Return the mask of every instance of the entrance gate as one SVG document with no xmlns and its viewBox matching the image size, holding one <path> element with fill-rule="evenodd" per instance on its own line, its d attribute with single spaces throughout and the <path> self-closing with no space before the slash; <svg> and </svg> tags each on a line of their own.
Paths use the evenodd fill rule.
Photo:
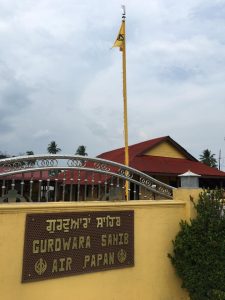
<svg viewBox="0 0 225 300">
<path fill-rule="evenodd" d="M 173 187 L 165 184 L 137 170 L 118 163 L 102 159 L 70 155 L 34 155 L 32 156 L 22 156 L 4 159 L 0 160 L 0 187 L 1 189 L 0 202 L 38 202 L 61 201 L 109 200 L 125 200 L 125 182 L 129 181 L 129 200 L 147 199 L 151 200 L 158 199 L 173 199 Z"/>
</svg>

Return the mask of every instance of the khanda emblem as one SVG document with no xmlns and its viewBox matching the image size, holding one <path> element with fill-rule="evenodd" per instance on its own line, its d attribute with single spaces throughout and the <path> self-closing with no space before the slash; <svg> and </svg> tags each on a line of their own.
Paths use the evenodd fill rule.
<svg viewBox="0 0 225 300">
<path fill-rule="evenodd" d="M 47 267 L 47 263 L 44 259 L 40 258 L 35 264 L 35 272 L 39 275 L 45 274 L 43 273 L 46 271 Z"/>
<path fill-rule="evenodd" d="M 124 35 L 120 33 L 117 38 L 117 40 L 123 42 L 124 40 Z"/>
<path fill-rule="evenodd" d="M 119 47 L 122 52 L 123 48 L 122 50 L 123 46 L 123 45 L 125 42 L 125 22 L 122 22 L 117 38 L 113 46 L 114 47 Z"/>
<path fill-rule="evenodd" d="M 118 261 L 122 264 L 123 263 L 126 261 L 127 255 L 126 251 L 124 249 L 120 249 L 117 254 Z"/>
</svg>

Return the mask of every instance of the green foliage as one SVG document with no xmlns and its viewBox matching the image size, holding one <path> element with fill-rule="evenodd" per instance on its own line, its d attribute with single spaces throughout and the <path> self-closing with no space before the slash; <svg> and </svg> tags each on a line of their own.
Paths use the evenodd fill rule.
<svg viewBox="0 0 225 300">
<path fill-rule="evenodd" d="M 3 159 L 11 157 L 7 154 L 0 151 L 0 159 Z"/>
<path fill-rule="evenodd" d="M 206 149 L 205 149 L 200 156 L 200 161 L 207 165 L 211 167 L 217 167 L 217 161 L 214 156 L 216 155 L 214 154 L 212 154 L 210 150 Z"/>
<path fill-rule="evenodd" d="M 32 150 L 28 150 L 27 152 L 26 150 L 26 155 L 34 155 L 34 152 Z"/>
<path fill-rule="evenodd" d="M 85 156 L 89 155 L 86 153 L 86 146 L 82 145 L 80 145 L 77 149 L 75 154 L 78 155 Z"/>
<path fill-rule="evenodd" d="M 214 300 L 214 299 L 217 300 L 224 300 L 225 298 L 225 292 L 220 290 L 212 290 L 209 294 L 210 298 Z"/>
<path fill-rule="evenodd" d="M 36 160 L 34 159 L 32 159 L 28 161 L 28 163 L 30 166 L 34 166 L 36 162 Z M 26 155 L 29 156 L 33 156 L 34 154 L 35 153 L 31 150 L 27 150 L 29 151 L 26 151 Z"/>
<path fill-rule="evenodd" d="M 222 199 L 222 191 L 217 190 L 213 191 L 205 191 L 200 194 L 198 203 L 194 205 L 197 212 L 197 217 L 189 222 L 181 221 L 180 226 L 180 230 L 173 242 L 173 254 L 168 255 L 179 276 L 182 280 L 182 287 L 188 290 L 191 300 L 225 300 L 225 207 L 225 203 Z"/>
<path fill-rule="evenodd" d="M 55 141 L 51 141 L 48 146 L 47 149 L 48 153 L 52 154 L 56 154 L 61 151 L 60 147 L 59 149 Z"/>
</svg>

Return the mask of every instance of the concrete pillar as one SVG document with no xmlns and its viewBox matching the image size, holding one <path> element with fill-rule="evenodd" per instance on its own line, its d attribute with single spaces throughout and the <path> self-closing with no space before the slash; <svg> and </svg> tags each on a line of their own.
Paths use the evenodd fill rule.
<svg viewBox="0 0 225 300">
<path fill-rule="evenodd" d="M 189 218 L 193 218 L 196 216 L 196 212 L 194 208 L 194 206 L 191 200 L 192 199 L 195 201 L 193 202 L 197 202 L 199 198 L 199 195 L 202 191 L 202 189 L 198 188 L 179 188 L 173 191 L 173 196 L 174 200 L 178 200 L 185 201 L 186 203 L 186 219 L 187 221 L 191 219 Z"/>
</svg>

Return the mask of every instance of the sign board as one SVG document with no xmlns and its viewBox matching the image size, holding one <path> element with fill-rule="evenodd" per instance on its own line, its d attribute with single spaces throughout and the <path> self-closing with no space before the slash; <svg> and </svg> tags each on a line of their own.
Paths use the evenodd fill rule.
<svg viewBox="0 0 225 300">
<path fill-rule="evenodd" d="M 32 214 L 27 214 L 26 220 L 22 280 L 22 282 L 27 282 L 87 273 L 99 271 L 130 267 L 134 265 L 134 211 L 101 211 L 99 212 L 80 212 Z"/>
</svg>

